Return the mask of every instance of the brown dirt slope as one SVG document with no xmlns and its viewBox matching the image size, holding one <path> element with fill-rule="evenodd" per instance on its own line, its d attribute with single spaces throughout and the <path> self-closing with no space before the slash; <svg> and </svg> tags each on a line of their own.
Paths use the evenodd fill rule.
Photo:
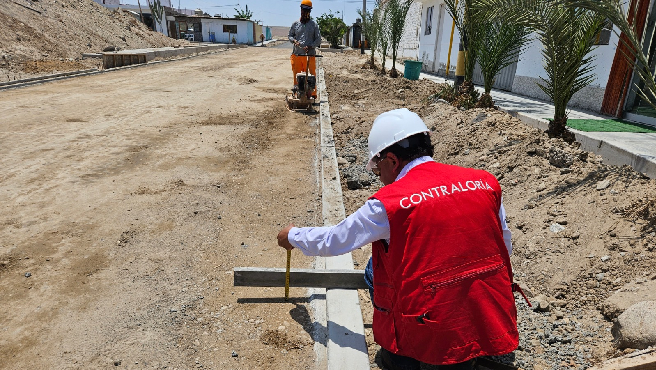
<svg viewBox="0 0 656 370">
<path fill-rule="evenodd" d="M 113 46 L 125 49 L 172 46 L 179 45 L 182 41 L 172 39 L 164 35 L 150 30 L 127 12 L 110 10 L 90 0 L 5 0 L 0 8 L 0 23 L 9 26 L 0 28 L 0 81 L 19 78 L 24 74 L 38 74 L 79 69 L 93 66 L 98 60 L 80 61 L 82 53 L 101 52 L 105 47 Z M 43 61 L 53 61 L 42 65 Z"/>
</svg>

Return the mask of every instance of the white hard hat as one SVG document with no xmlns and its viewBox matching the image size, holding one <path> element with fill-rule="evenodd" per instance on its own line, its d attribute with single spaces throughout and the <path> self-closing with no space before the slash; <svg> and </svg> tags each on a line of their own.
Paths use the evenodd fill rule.
<svg viewBox="0 0 656 370">
<path fill-rule="evenodd" d="M 416 113 L 412 112 L 405 108 L 385 112 L 381 114 L 375 119 L 368 138 L 369 159 L 365 169 L 370 170 L 373 166 L 373 158 L 386 148 L 415 134 L 425 132 L 429 132 L 429 130 L 421 118 Z"/>
</svg>

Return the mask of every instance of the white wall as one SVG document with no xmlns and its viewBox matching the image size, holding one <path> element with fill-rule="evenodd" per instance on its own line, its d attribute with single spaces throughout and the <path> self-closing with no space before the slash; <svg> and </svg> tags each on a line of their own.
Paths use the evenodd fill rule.
<svg viewBox="0 0 656 370">
<path fill-rule="evenodd" d="M 249 26 L 251 29 L 250 35 L 252 36 L 252 23 L 249 21 L 245 21 L 226 19 L 213 19 L 203 18 L 201 19 L 203 34 L 203 41 L 209 41 L 209 32 L 215 32 L 216 42 L 221 43 L 231 43 L 231 38 L 234 36 L 238 44 L 252 44 L 253 42 L 252 38 L 249 38 Z M 228 25 L 237 25 L 237 34 L 230 34 L 223 32 L 223 24 Z"/>
<path fill-rule="evenodd" d="M 605 88 L 607 83 L 615 54 L 619 37 L 613 32 L 610 39 L 609 45 L 598 45 L 591 54 L 594 58 L 593 65 L 593 72 L 596 76 L 590 85 L 593 86 Z M 542 52 L 542 45 L 535 34 L 532 34 L 532 41 L 528 44 L 524 53 L 520 56 L 516 72 L 516 76 L 522 76 L 536 78 L 546 78 L 547 74 L 544 68 Z"/>
<path fill-rule="evenodd" d="M 421 24 L 418 56 L 423 62 L 422 68 L 427 71 L 443 74 L 448 60 L 448 51 L 452 25 L 453 21 L 447 11 L 443 0 L 427 0 L 423 2 L 423 9 L 421 17 Z M 453 43 L 450 62 L 450 68 L 453 74 L 456 66 L 458 51 L 458 47 L 460 36 L 457 27 L 454 31 Z M 434 5 L 432 25 L 434 26 L 430 35 L 424 35 L 425 31 L 425 21 L 427 8 Z"/>
<path fill-rule="evenodd" d="M 610 39 L 609 45 L 598 45 L 591 53 L 594 59 L 592 63 L 594 78 L 590 84 L 575 94 L 570 101 L 569 106 L 575 108 L 579 108 L 595 112 L 600 111 L 609 77 L 619 38 L 614 32 Z M 520 57 L 512 87 L 513 92 L 523 95 L 549 101 L 548 96 L 541 90 L 537 84 L 542 82 L 541 78 L 547 78 L 542 55 L 542 45 L 534 33 L 530 43 Z"/>
<path fill-rule="evenodd" d="M 434 49 L 436 42 L 437 29 L 436 24 L 437 26 L 436 18 L 438 18 L 439 8 L 436 4 L 436 1 L 425 1 L 423 5 L 420 21 L 419 52 L 419 60 L 422 61 L 424 70 L 432 71 L 432 68 L 428 68 L 428 65 L 432 65 L 435 58 Z M 431 35 L 425 35 L 427 26 L 427 13 L 432 6 L 433 8 L 433 19 L 430 24 L 431 28 Z"/>
<path fill-rule="evenodd" d="M 420 46 L 419 38 L 422 22 L 421 18 L 422 12 L 422 2 L 414 1 L 407 14 L 404 28 L 397 52 L 397 58 L 408 58 L 417 60 L 419 57 L 419 44 Z M 387 56 L 392 57 L 392 51 L 390 49 Z"/>
<path fill-rule="evenodd" d="M 520 55 L 516 71 L 516 76 L 523 76 L 535 78 L 546 78 L 547 76 L 543 66 L 542 45 L 534 32 L 530 37 L 530 41 L 525 47 L 524 52 Z"/>
<path fill-rule="evenodd" d="M 92 0 L 95 2 L 104 5 L 120 5 L 120 1 L 118 0 Z"/>
<path fill-rule="evenodd" d="M 397 52 L 397 58 L 410 58 L 415 60 L 419 58 L 419 37 L 421 26 L 422 4 L 419 2 L 414 2 L 411 6 L 407 14 L 404 28 Z"/>
<path fill-rule="evenodd" d="M 421 18 L 421 24 L 419 40 L 419 59 L 423 62 L 422 67 L 424 71 L 437 72 L 440 67 L 440 55 L 446 57 L 446 51 L 442 52 L 442 44 L 446 38 L 447 43 L 450 35 L 450 22 L 445 29 L 445 21 L 450 21 L 442 0 L 430 0 L 424 2 Z M 426 18 L 429 7 L 433 7 L 433 13 L 431 25 L 432 27 L 430 35 L 425 35 L 426 29 Z"/>
</svg>

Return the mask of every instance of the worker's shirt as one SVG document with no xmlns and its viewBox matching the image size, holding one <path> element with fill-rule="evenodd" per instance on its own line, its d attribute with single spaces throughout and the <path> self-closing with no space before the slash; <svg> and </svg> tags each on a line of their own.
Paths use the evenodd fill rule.
<svg viewBox="0 0 656 370">
<path fill-rule="evenodd" d="M 312 55 L 316 54 L 315 48 L 318 48 L 321 44 L 321 38 L 319 28 L 314 20 L 310 19 L 307 23 L 303 23 L 298 20 L 293 23 L 290 29 L 288 37 L 290 42 L 293 44 L 298 41 L 301 47 L 294 45 L 293 52 L 294 55 L 305 55 L 306 53 L 303 47 L 309 46 L 307 54 Z"/>
<path fill-rule="evenodd" d="M 300 249 L 306 256 L 333 256 L 345 254 L 375 241 L 384 239 L 389 241 L 390 233 L 390 226 L 386 211 L 382 203 L 376 199 L 369 199 L 364 205 L 337 225 L 324 227 L 292 227 L 288 235 L 288 240 L 294 247 Z M 498 213 L 501 222 L 504 242 L 510 256 L 512 251 L 511 232 L 506 223 L 506 214 L 502 203 Z M 425 156 L 416 159 L 407 164 L 395 180 L 396 182 L 403 177 L 414 167 L 425 162 L 434 161 L 431 157 Z"/>
</svg>

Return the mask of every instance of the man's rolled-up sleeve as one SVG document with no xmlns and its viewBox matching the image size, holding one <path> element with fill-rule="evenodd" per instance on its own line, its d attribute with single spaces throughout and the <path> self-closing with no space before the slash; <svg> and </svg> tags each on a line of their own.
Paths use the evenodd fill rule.
<svg viewBox="0 0 656 370">
<path fill-rule="evenodd" d="M 384 207 L 380 201 L 371 199 L 355 212 L 336 225 L 323 227 L 294 227 L 289 231 L 288 240 L 292 246 L 301 250 L 306 256 L 333 256 L 345 254 L 377 240 L 389 238 L 389 221 Z"/>
</svg>

